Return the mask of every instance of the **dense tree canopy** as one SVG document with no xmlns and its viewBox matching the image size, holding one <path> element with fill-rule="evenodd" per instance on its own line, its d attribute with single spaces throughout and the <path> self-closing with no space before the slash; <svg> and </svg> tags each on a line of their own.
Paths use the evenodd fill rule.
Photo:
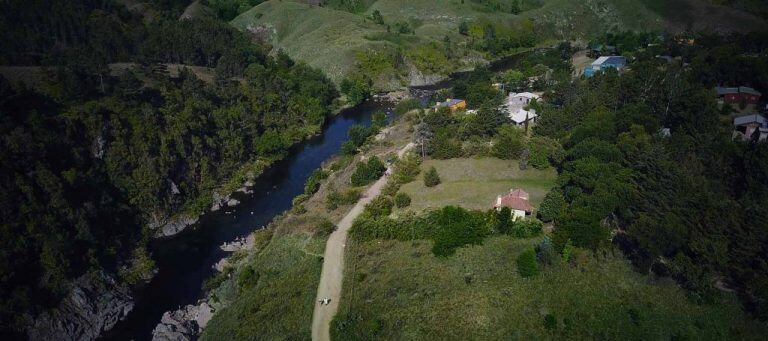
<svg viewBox="0 0 768 341">
<path fill-rule="evenodd" d="M 139 254 L 154 233 L 148 226 L 180 212 L 197 214 L 210 205 L 214 191 L 231 179 L 241 178 L 259 162 L 269 162 L 285 155 L 289 146 L 320 131 L 338 93 L 323 74 L 280 53 L 268 58 L 265 48 L 252 44 L 244 34 L 214 20 L 184 20 L 157 18 L 149 23 L 111 1 L 34 2 L 21 6 L 3 3 L 3 25 L 6 29 L 10 15 L 29 16 L 23 25 L 3 31 L 1 60 L 10 63 L 38 63 L 44 65 L 45 80 L 33 89 L 0 81 L 0 213 L 0 291 L 4 292 L 0 309 L 0 326 L 18 328 L 25 313 L 34 313 L 55 303 L 68 288 L 69 280 L 89 271 L 102 269 L 115 273 L 129 264 L 128 257 Z M 171 78 L 163 66 L 167 63 L 181 63 L 215 68 L 216 82 L 206 83 L 189 69 L 182 69 L 177 77 Z M 115 73 L 108 64 L 128 61 L 140 62 Z"/>
</svg>

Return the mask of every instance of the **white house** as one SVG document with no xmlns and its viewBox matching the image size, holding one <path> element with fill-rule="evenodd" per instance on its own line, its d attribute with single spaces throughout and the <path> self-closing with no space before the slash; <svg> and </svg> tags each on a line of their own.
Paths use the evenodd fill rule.
<svg viewBox="0 0 768 341">
<path fill-rule="evenodd" d="M 510 93 L 507 100 L 506 107 L 509 118 L 517 125 L 523 125 L 527 122 L 536 122 L 538 115 L 534 109 L 526 109 L 534 99 L 538 100 L 541 95 L 529 92 L 524 92 L 520 93 Z"/>
</svg>

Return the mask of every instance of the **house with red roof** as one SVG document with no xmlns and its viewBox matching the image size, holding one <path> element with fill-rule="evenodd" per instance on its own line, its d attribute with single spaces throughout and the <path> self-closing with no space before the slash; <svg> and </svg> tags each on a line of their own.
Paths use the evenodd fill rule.
<svg viewBox="0 0 768 341">
<path fill-rule="evenodd" d="M 508 194 L 498 196 L 494 205 L 495 209 L 499 210 L 505 207 L 510 208 L 513 218 L 513 219 L 524 218 L 532 214 L 533 210 L 533 206 L 529 202 L 529 194 L 521 189 L 512 189 Z"/>
</svg>

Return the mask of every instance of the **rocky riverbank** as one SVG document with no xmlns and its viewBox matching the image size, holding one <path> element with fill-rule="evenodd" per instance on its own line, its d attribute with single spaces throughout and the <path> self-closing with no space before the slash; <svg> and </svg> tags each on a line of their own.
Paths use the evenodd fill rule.
<svg viewBox="0 0 768 341">
<path fill-rule="evenodd" d="M 152 341 L 187 341 L 196 340 L 198 336 L 213 316 L 214 310 L 206 301 L 202 301 L 197 305 L 189 305 L 177 310 L 164 313 L 159 324 L 155 328 L 152 333 Z"/>
<path fill-rule="evenodd" d="M 103 272 L 85 275 L 75 280 L 68 296 L 64 298 L 57 308 L 44 312 L 30 322 L 27 328 L 27 335 L 30 340 L 94 340 L 127 316 L 134 306 L 133 299 L 128 288 L 117 283 L 115 279 Z"/>
</svg>

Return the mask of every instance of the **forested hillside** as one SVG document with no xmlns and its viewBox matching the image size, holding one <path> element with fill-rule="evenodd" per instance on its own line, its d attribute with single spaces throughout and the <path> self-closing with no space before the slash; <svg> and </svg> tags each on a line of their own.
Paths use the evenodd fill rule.
<svg viewBox="0 0 768 341">
<path fill-rule="evenodd" d="M 765 43 L 755 45 L 752 37 L 702 37 L 700 45 L 683 49 L 682 54 L 691 61 L 690 66 L 660 64 L 650 56 L 640 56 L 630 72 L 620 75 L 615 72 L 556 88 L 534 131 L 538 134 L 561 140 L 567 156 L 560 165 L 559 188 L 545 199 L 556 227 L 553 240 L 556 249 L 562 250 L 568 244 L 595 250 L 605 250 L 611 240 L 618 243 L 641 270 L 673 277 L 704 301 L 718 290 L 735 289 L 740 293 L 747 307 L 763 319 L 767 317 L 768 231 L 767 218 L 768 146 L 764 143 L 744 143 L 732 139 L 730 107 L 718 108 L 711 90 L 717 83 L 748 84 L 763 89 L 768 83 L 768 65 L 765 58 L 752 56 L 766 48 Z"/>
<path fill-rule="evenodd" d="M 38 65 L 46 80 L 34 88 L 0 79 L 0 247 L 0 290 L 4 293 L 0 307 L 0 325 L 5 328 L 20 328 L 29 314 L 54 305 L 68 289 L 69 280 L 90 271 L 105 270 L 131 285 L 148 276 L 153 264 L 144 245 L 155 233 L 147 226 L 179 213 L 199 214 L 210 205 L 215 191 L 241 185 L 246 176 L 254 177 L 269 163 L 284 156 L 291 145 L 320 131 L 338 93 L 323 74 L 301 63 L 297 64 L 283 54 L 267 55 L 268 49 L 250 41 L 246 35 L 212 19 L 177 21 L 179 2 L 157 1 L 138 12 L 122 6 L 120 1 L 66 1 L 2 2 L 2 46 L 0 58 L 5 65 Z M 187 70 L 172 78 L 165 70 L 164 62 L 212 67 L 216 76 L 213 84 L 204 83 Z M 135 62 L 117 74 L 109 70 L 109 63 Z"/>
</svg>

